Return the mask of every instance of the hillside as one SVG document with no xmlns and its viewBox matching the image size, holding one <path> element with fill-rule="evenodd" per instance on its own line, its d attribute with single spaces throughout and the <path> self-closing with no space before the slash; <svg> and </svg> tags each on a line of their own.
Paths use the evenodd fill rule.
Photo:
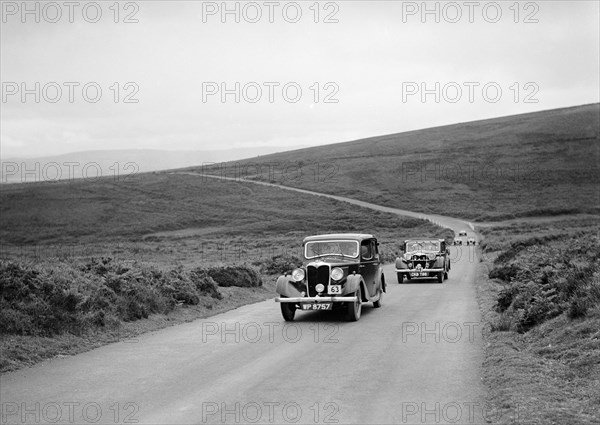
<svg viewBox="0 0 600 425">
<path fill-rule="evenodd" d="M 146 173 L 121 180 L 106 178 L 93 182 L 83 180 L 7 185 L 2 187 L 0 193 L 0 237 L 3 241 L 1 256 L 32 258 L 36 260 L 57 257 L 117 256 L 126 260 L 141 260 L 160 265 L 179 263 L 194 265 L 218 261 L 223 263 L 266 260 L 276 255 L 297 253 L 301 239 L 307 235 L 322 232 L 341 232 L 348 231 L 369 232 L 379 236 L 390 254 L 398 238 L 426 234 L 439 234 L 441 229 L 425 221 L 376 212 L 335 201 L 247 183 L 224 182 L 187 175 Z"/>
<path fill-rule="evenodd" d="M 351 197 L 383 205 L 424 212 L 432 212 L 481 221 L 526 216 L 581 212 L 598 212 L 600 203 L 598 184 L 600 177 L 600 103 L 439 127 L 269 155 L 253 160 L 226 163 L 211 167 L 193 167 L 192 170 L 245 178 L 273 181 L 281 184 Z"/>
<path fill-rule="evenodd" d="M 102 150 L 75 152 L 61 155 L 26 158 L 15 157 L 3 158 L 0 162 L 0 183 L 50 182 L 60 180 L 84 179 L 92 181 L 101 176 L 125 179 L 134 175 L 145 172 L 186 167 L 205 163 L 236 160 L 254 157 L 284 150 L 286 147 L 264 146 L 217 150 L 201 150 L 179 151 L 143 149 Z"/>
</svg>

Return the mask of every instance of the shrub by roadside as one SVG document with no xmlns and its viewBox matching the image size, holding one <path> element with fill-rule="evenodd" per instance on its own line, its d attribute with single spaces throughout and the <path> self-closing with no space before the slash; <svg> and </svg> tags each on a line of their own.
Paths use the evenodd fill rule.
<svg viewBox="0 0 600 425">
<path fill-rule="evenodd" d="M 261 275 L 257 269 L 249 265 L 241 264 L 243 265 L 227 266 L 221 266 L 195 269 L 194 272 L 199 276 L 209 278 L 216 282 L 219 286 L 224 287 L 236 286 L 239 287 L 259 287 L 263 284 Z"/>
<path fill-rule="evenodd" d="M 219 300 L 223 298 L 217 286 L 257 287 L 262 285 L 262 278 L 256 269 L 245 265 L 186 270 L 180 267 L 166 271 L 133 263 L 129 264 L 108 258 L 102 258 L 80 263 L 55 262 L 38 265 L 0 261 L 0 334 L 51 336 L 67 332 L 77 335 L 96 328 L 117 328 L 121 323 L 147 318 L 151 313 L 168 314 L 178 305 L 197 305 L 203 296 Z"/>
<path fill-rule="evenodd" d="M 263 273 L 270 275 L 280 275 L 285 273 L 290 272 L 302 265 L 303 260 L 295 255 L 277 255 L 272 257 L 265 260 L 260 260 L 253 262 L 253 265 L 258 266 Z"/>
<path fill-rule="evenodd" d="M 28 262 L 0 261 L 0 372 L 6 372 L 59 355 L 73 355 L 106 344 L 133 337 L 142 333 L 216 314 L 253 302 L 261 301 L 272 297 L 273 284 L 267 281 L 264 286 L 255 269 L 247 266 L 228 268 L 228 276 L 244 277 L 240 285 L 253 287 L 229 288 L 219 287 L 203 267 L 186 270 L 181 267 L 168 270 L 164 270 L 135 263 L 117 261 L 109 258 L 81 261 L 62 262 L 56 261 L 32 265 Z M 216 276 L 222 267 L 216 266 L 209 271 Z"/>
<path fill-rule="evenodd" d="M 534 238 L 514 243 L 510 249 L 500 254 L 494 262 L 494 266 L 488 277 L 502 280 L 506 286 L 498 293 L 497 311 L 504 314 L 504 320 L 509 319 L 509 325 L 519 332 L 524 332 L 550 319 L 566 313 L 569 318 L 585 317 L 591 309 L 600 307 L 600 241 L 597 235 L 583 234 L 558 237 Z"/>
</svg>

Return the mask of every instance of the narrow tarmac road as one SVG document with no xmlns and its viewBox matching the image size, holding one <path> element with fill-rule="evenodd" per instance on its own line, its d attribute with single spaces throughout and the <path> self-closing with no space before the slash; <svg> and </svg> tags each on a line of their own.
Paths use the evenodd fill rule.
<svg viewBox="0 0 600 425">
<path fill-rule="evenodd" d="M 75 356 L 51 360 L 1 377 L 2 423 L 95 423 L 190 424 L 213 423 L 304 423 L 411 424 L 442 423 L 479 424 L 493 421 L 493 408 L 483 413 L 485 389 L 480 377 L 483 354 L 480 317 L 474 286 L 477 257 L 473 247 L 451 247 L 453 263 L 449 279 L 442 284 L 427 279 L 398 285 L 392 264 L 384 267 L 388 290 L 381 309 L 376 309 L 369 303 L 364 306 L 360 321 L 351 323 L 331 312 L 298 312 L 294 323 L 284 323 L 277 304 L 271 300 L 250 305 L 216 316 L 142 335 L 131 342 L 116 343 Z M 428 219 L 458 231 L 469 227 L 469 223 L 457 219 L 396 210 L 346 198 L 330 197 L 369 208 Z"/>
</svg>

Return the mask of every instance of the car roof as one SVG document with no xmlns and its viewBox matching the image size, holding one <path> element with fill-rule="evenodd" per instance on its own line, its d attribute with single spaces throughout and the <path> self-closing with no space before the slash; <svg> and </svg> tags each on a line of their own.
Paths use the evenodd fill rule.
<svg viewBox="0 0 600 425">
<path fill-rule="evenodd" d="M 370 234 L 354 233 L 338 233 L 336 234 L 329 234 L 317 235 L 309 236 L 304 238 L 303 243 L 310 241 L 333 240 L 362 240 L 374 238 L 374 236 Z"/>
</svg>

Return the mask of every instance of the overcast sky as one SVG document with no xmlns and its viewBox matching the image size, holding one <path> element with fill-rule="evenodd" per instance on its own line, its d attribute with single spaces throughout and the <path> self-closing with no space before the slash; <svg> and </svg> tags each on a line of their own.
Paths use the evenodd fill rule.
<svg viewBox="0 0 600 425">
<path fill-rule="evenodd" d="M 429 14 L 423 14 L 422 2 L 367 1 L 308 2 L 227 2 L 227 7 L 235 13 L 222 15 L 222 2 L 160 1 L 100 2 L 101 16 L 92 2 L 75 2 L 71 9 L 61 1 L 52 4 L 29 2 L 27 14 L 19 2 L 2 2 L 1 55 L 2 104 L 1 119 L 1 153 L 3 157 L 45 155 L 97 149 L 145 149 L 198 150 L 271 145 L 319 145 L 458 122 L 589 103 L 599 102 L 599 1 L 484 2 L 428 3 Z M 229 90 L 223 99 L 222 88 Z"/>
</svg>

